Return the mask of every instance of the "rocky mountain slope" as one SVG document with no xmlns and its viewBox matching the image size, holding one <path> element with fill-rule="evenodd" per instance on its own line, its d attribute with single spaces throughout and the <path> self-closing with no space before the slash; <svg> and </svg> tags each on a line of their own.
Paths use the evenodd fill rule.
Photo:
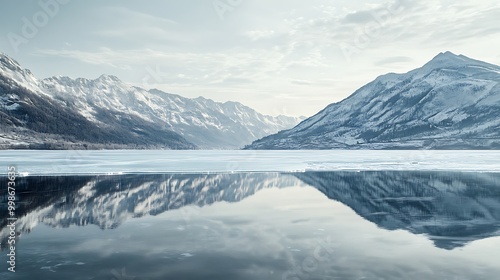
<svg viewBox="0 0 500 280">
<path fill-rule="evenodd" d="M 106 123 L 114 113 L 132 115 L 161 125 L 178 133 L 199 147 L 205 149 L 217 149 L 240 148 L 258 138 L 292 127 L 300 121 L 298 118 L 282 116 L 274 117 L 260 114 L 254 110 L 236 102 L 229 102 L 221 103 L 201 97 L 191 99 L 157 90 L 147 90 L 126 84 L 114 76 L 103 75 L 97 79 L 93 80 L 85 79 L 72 79 L 68 77 L 52 77 L 41 81 L 41 87 L 54 98 L 63 102 L 69 107 L 83 115 L 89 120 L 96 123 Z M 102 111 L 110 113 L 103 116 Z"/>
<path fill-rule="evenodd" d="M 438 55 L 422 67 L 404 74 L 389 74 L 381 76 L 358 90 L 343 101 L 329 105 L 319 113 L 307 119 L 292 129 L 262 138 L 247 147 L 249 149 L 500 149 L 500 67 L 495 65 L 471 59 L 462 55 L 457 55 L 447 52 Z"/>
<path fill-rule="evenodd" d="M 194 149 L 195 145 L 186 140 L 178 134 L 168 129 L 158 126 L 154 123 L 136 116 L 123 113 L 119 113 L 116 118 L 109 118 L 106 123 L 96 123 L 89 120 L 60 101 L 53 98 L 40 86 L 40 82 L 35 78 L 29 70 L 22 69 L 17 62 L 4 55 L 0 55 L 0 148 L 61 149 L 141 148 L 182 149 Z M 104 116 L 110 112 L 101 111 Z"/>
<path fill-rule="evenodd" d="M 191 149 L 195 147 L 203 149 L 234 149 L 241 148 L 257 139 L 294 126 L 302 119 L 284 116 L 275 117 L 263 115 L 248 107 L 236 102 L 219 103 L 202 97 L 191 99 L 157 90 L 148 90 L 126 84 L 115 76 L 103 75 L 94 80 L 81 78 L 53 77 L 38 81 L 29 70 L 24 69 L 15 61 L 4 54 L 0 54 L 0 122 L 3 128 L 0 132 L 0 147 L 55 148 L 162 148 Z M 42 119 L 48 128 L 41 128 L 32 122 L 34 118 Z"/>
</svg>

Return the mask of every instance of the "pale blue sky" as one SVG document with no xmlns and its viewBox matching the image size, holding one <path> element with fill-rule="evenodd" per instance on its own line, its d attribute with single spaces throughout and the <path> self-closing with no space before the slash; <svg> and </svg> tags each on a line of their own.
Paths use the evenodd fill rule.
<svg viewBox="0 0 500 280">
<path fill-rule="evenodd" d="M 189 97 L 203 96 L 218 101 L 237 100 L 265 114 L 313 115 L 330 103 L 339 101 L 379 75 L 389 72 L 404 72 L 420 66 L 442 51 L 450 51 L 500 65 L 500 24 L 500 3 L 496 0 L 470 1 L 426 0 L 422 1 L 272 0 L 157 0 L 150 1 L 113 0 L 65 0 L 9 1 L 3 0 L 0 21 L 0 51 L 10 55 L 40 78 L 58 75 L 75 77 L 95 78 L 104 73 L 115 75 L 126 82 L 147 88 L 155 88 Z M 44 9 L 40 3 L 49 3 L 49 9 Z M 34 31 L 28 27 L 31 23 L 38 30 Z"/>
</svg>

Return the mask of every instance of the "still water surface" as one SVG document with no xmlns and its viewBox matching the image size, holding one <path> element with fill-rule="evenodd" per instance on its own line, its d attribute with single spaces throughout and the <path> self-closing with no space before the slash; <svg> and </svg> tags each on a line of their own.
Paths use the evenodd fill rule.
<svg viewBox="0 0 500 280">
<path fill-rule="evenodd" d="M 0 279 L 221 279 L 448 279 L 498 279 L 500 272 L 500 173 L 401 171 L 329 172 L 274 173 L 152 174 L 57 176 L 30 176 L 17 178 L 17 222 L 16 273 L 7 272 L 6 255 L 7 220 L 0 214 L 1 262 Z M 3 195 L 1 209 L 6 209 L 6 199 Z M 5 176 L 0 182 L 6 186 Z"/>
</svg>

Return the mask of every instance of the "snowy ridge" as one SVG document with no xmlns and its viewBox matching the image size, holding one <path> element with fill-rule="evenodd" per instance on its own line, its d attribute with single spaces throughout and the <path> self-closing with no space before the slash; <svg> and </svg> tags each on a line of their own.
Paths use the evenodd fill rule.
<svg viewBox="0 0 500 280">
<path fill-rule="evenodd" d="M 191 99 L 157 90 L 148 90 L 132 86 L 111 75 L 102 75 L 96 79 L 73 78 L 58 76 L 38 81 L 29 70 L 22 68 L 14 59 L 0 53 L 0 140 L 0 149 L 11 148 L 50 149 L 127 149 L 147 148 L 152 149 L 234 149 L 240 148 L 259 138 L 295 126 L 302 118 L 263 115 L 248 107 L 236 102 L 219 103 L 202 97 Z M 66 129 L 72 123 L 74 128 Z"/>
<path fill-rule="evenodd" d="M 195 145 L 191 143 L 176 133 L 154 123 L 130 114 L 120 113 L 120 119 L 109 119 L 104 123 L 94 123 L 62 102 L 53 98 L 40 86 L 40 82 L 33 76 L 29 70 L 24 69 L 15 61 L 2 53 L 0 60 L 0 149 L 106 149 L 129 148 L 180 149 L 194 149 Z M 100 115 L 108 114 L 104 111 Z"/>
<path fill-rule="evenodd" d="M 178 133 L 201 148 L 210 149 L 231 149 L 240 148 L 254 140 L 281 130 L 291 128 L 299 122 L 299 118 L 280 116 L 276 117 L 263 115 L 248 107 L 236 102 L 219 103 L 202 97 L 191 99 L 157 90 L 147 90 L 129 85 L 112 76 L 104 75 L 94 80 L 82 79 L 72 79 L 68 77 L 54 77 L 46 79 L 41 82 L 42 87 L 55 98 L 73 109 L 92 121 L 98 123 L 106 123 L 107 119 L 100 115 L 103 110 L 111 113 L 118 112 L 137 116 L 146 121 L 154 122 Z"/>
<path fill-rule="evenodd" d="M 36 79 L 30 70 L 22 68 L 19 63 L 6 55 L 0 52 L 0 76 L 5 79 L 7 83 L 11 88 L 22 87 L 42 95 L 49 97 L 44 91 L 40 89 L 38 79 Z M 2 105 L 0 102 L 0 106 Z"/>
<path fill-rule="evenodd" d="M 292 129 L 269 136 L 254 142 L 248 149 L 368 149 L 496 149 L 500 148 L 500 67 L 447 52 L 440 54 L 421 68 L 402 74 L 389 74 L 379 77 L 339 103 L 331 104 L 314 116 L 302 122 Z"/>
</svg>

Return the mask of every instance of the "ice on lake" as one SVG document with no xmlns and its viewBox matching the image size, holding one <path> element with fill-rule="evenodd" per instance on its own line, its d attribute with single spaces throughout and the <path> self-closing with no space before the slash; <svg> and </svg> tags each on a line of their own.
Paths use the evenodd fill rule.
<svg viewBox="0 0 500 280">
<path fill-rule="evenodd" d="M 398 151 L 350 150 L 262 151 L 206 151 L 136 150 L 76 151 L 28 151 L 10 150 L 0 152 L 0 160 L 6 167 L 1 173 L 7 173 L 7 165 L 13 165 L 17 166 L 18 171 L 25 175 L 98 174 L 145 173 L 189 173 L 212 172 L 278 172 L 356 170 L 400 170 L 483 171 L 500 171 L 500 151 L 444 151 L 424 150 Z"/>
</svg>

